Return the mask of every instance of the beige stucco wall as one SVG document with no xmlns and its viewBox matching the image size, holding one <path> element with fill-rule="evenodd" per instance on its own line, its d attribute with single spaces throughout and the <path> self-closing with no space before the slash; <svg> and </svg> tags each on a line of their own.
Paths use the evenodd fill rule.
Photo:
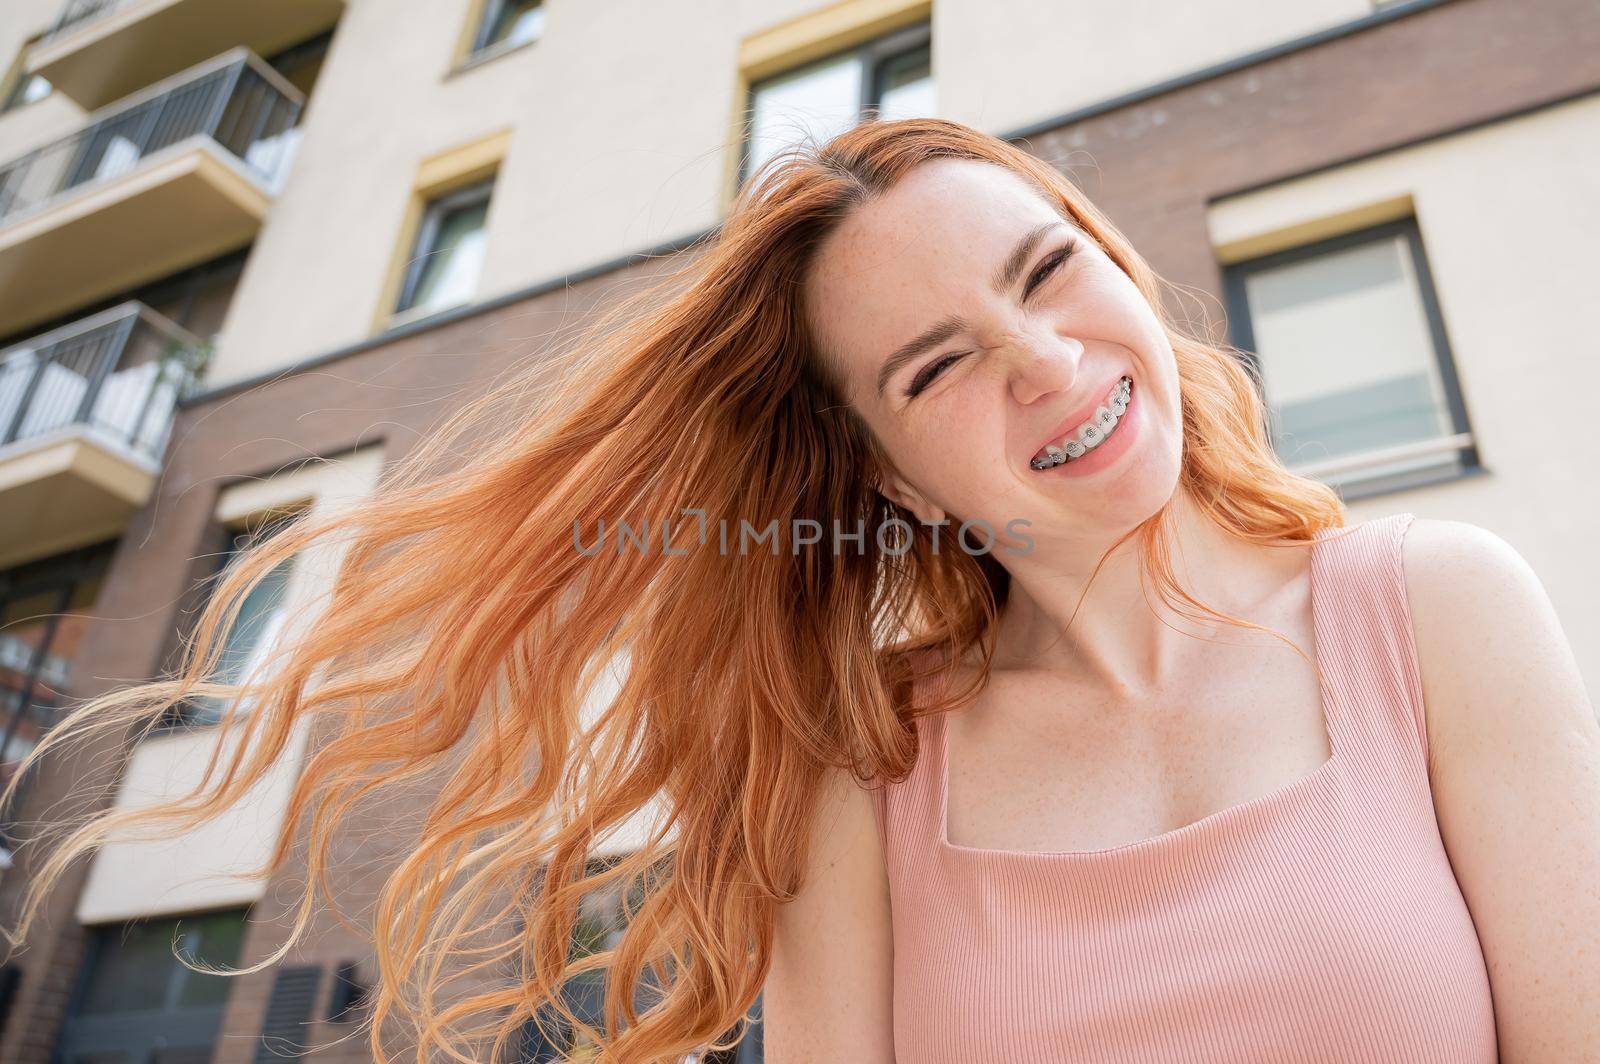
<svg viewBox="0 0 1600 1064">
<path fill-rule="evenodd" d="M 307 116 L 308 128 L 292 175 L 253 251 L 208 377 L 215 385 L 243 379 L 372 335 L 419 162 L 433 155 L 504 129 L 514 130 L 489 214 L 489 241 L 478 294 L 490 298 L 711 226 L 719 219 L 737 97 L 740 42 L 825 5 L 787 0 L 728 0 L 690 4 L 619 0 L 600 5 L 551 0 L 543 40 L 464 71 L 446 74 L 471 0 L 438 0 L 399 19 L 379 0 L 350 0 Z M 936 0 L 933 17 L 934 67 L 941 113 L 998 132 L 1368 13 L 1373 0 L 1311 0 L 1264 5 L 1246 0 L 1148 0 L 1112 5 Z"/>
<path fill-rule="evenodd" d="M 1420 515 L 1466 521 L 1493 530 L 1522 553 L 1540 575 L 1573 643 L 1590 691 L 1600 692 L 1600 562 L 1594 554 L 1594 529 L 1600 522 L 1600 494 L 1593 485 L 1600 444 L 1593 431 L 1592 397 L 1600 387 L 1600 342 L 1593 324 L 1595 271 L 1590 264 L 1600 236 L 1600 97 L 1591 97 L 1220 202 L 1209 214 L 1213 243 L 1222 248 L 1409 195 L 1414 206 L 1481 459 L 1491 474 L 1351 505 L 1356 518 L 1407 510 Z"/>
<path fill-rule="evenodd" d="M 934 60 L 945 116 L 997 133 L 1015 128 L 1372 13 L 1374 0 L 1297 0 L 1291 3 L 1255 3 L 1215 0 L 1187 3 L 1170 0 L 1118 0 L 1114 3 L 1032 3 L 1012 1 L 1001 5 L 972 0 L 942 6 L 935 0 Z"/>
<path fill-rule="evenodd" d="M 81 922 L 96 923 L 246 904 L 262 896 L 266 880 L 248 880 L 242 873 L 264 866 L 284 819 L 287 801 L 301 764 L 310 724 L 300 721 L 285 752 L 252 792 L 212 821 L 173 839 L 126 836 L 96 852 L 76 913 Z M 262 511 L 309 502 L 314 515 L 358 503 L 377 482 L 383 459 L 381 447 L 369 447 L 341 458 L 310 464 L 276 477 L 242 483 L 222 495 L 217 511 L 218 519 L 229 523 Z M 118 789 L 117 808 L 134 808 L 181 795 L 200 782 L 208 759 L 219 740 L 218 728 L 163 734 L 141 742 L 133 751 Z M 331 544 L 298 557 L 285 592 L 286 639 L 312 620 L 331 583 L 343 546 Z M 241 740 L 240 728 L 230 728 L 219 763 L 219 773 Z"/>
</svg>

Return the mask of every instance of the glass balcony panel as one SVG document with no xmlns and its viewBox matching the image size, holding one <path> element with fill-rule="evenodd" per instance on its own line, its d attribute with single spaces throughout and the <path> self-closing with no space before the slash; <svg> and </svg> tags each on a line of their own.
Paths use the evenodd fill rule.
<svg viewBox="0 0 1600 1064">
<path fill-rule="evenodd" d="M 105 314 L 0 351 L 0 446 L 48 434 L 75 425 L 83 425 L 148 460 L 159 459 L 177 401 L 192 384 L 203 349 L 201 342 L 140 304 L 130 303 Z"/>
<path fill-rule="evenodd" d="M 67 0 L 46 38 L 52 39 L 75 30 L 85 23 L 97 19 L 121 6 L 124 0 Z"/>
<path fill-rule="evenodd" d="M 65 315 L 73 308 L 100 302 L 161 275 L 232 251 L 252 241 L 288 172 L 299 139 L 300 92 L 253 54 L 237 49 L 93 116 L 82 129 L 0 166 L 0 318 L 18 329 Z"/>
<path fill-rule="evenodd" d="M 257 57 L 245 52 L 223 65 L 199 70 L 160 93 L 99 115 L 86 127 L 0 167 L 0 226 L 14 222 L 22 215 L 48 206 L 83 186 L 108 181 L 132 171 L 142 160 L 195 135 L 209 138 L 252 169 L 267 185 L 275 185 L 287 160 L 285 132 L 296 126 L 302 102 L 296 90 L 269 72 Z"/>
<path fill-rule="evenodd" d="M 66 0 L 51 30 L 25 53 L 25 73 L 38 75 L 86 111 L 97 111 L 232 49 L 243 48 L 263 56 L 274 55 L 333 29 L 343 12 L 341 0 Z"/>
</svg>

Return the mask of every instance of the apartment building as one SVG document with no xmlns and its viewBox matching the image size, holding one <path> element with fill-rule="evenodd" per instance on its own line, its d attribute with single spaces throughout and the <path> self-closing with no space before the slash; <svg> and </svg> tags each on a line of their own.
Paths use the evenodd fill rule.
<svg viewBox="0 0 1600 1064">
<path fill-rule="evenodd" d="M 0 748 L 7 773 L 70 703 L 164 668 L 214 572 L 278 516 L 356 501 L 438 418 L 719 224 L 744 176 L 790 142 L 878 116 L 938 114 L 1008 137 L 1069 174 L 1187 298 L 1180 309 L 1256 357 L 1284 460 L 1337 487 L 1358 519 L 1399 510 L 1478 523 L 1511 540 L 1542 575 L 1590 680 L 1600 675 L 1600 610 L 1590 532 L 1599 518 L 1584 403 L 1600 380 L 1588 251 L 1600 233 L 1600 9 L 1590 0 L 1225 0 L 1034 4 L 1008 0 L 782 0 L 580 3 L 575 0 L 275 0 L 11 0 L 0 37 Z M 374 970 L 364 941 L 333 921 L 276 968 L 230 980 L 198 978 L 170 956 L 174 934 L 208 961 L 252 964 L 277 946 L 287 913 L 273 886 L 240 875 L 262 861 L 310 737 L 303 736 L 279 776 L 224 823 L 171 843 L 117 842 L 67 879 L 30 946 L 0 972 L 0 1062 L 247 1061 L 313 1044 L 318 1061 L 369 1059 L 347 1032 Z M 104 764 L 45 766 L 0 825 L 6 833 L 97 787 L 121 805 L 148 801 L 198 773 L 210 746 L 203 715 Z M 227 667 L 243 674 L 316 593 L 338 558 L 299 558 L 256 591 L 230 641 Z M 358 893 L 394 854 L 376 825 L 341 865 L 338 886 Z M 0 911 L 9 915 L 30 868 L 0 853 Z M 596 898 L 585 941 L 604 940 L 615 900 Z M 760 1060 L 759 1025 L 735 1056 Z"/>
</svg>

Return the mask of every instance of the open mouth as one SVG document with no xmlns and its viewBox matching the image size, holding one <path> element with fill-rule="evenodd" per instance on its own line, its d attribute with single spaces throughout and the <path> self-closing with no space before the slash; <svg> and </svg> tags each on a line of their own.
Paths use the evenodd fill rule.
<svg viewBox="0 0 1600 1064">
<path fill-rule="evenodd" d="M 1087 455 L 1104 443 L 1115 431 L 1128 406 L 1133 384 L 1131 377 L 1123 375 L 1105 396 L 1101 403 L 1087 419 L 1057 439 L 1046 444 L 1029 462 L 1034 470 L 1046 470 Z"/>
</svg>

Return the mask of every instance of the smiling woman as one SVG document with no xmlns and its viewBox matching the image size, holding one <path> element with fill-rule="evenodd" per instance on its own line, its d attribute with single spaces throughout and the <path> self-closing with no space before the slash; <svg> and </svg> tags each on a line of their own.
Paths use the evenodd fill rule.
<svg viewBox="0 0 1600 1064">
<path fill-rule="evenodd" d="M 1596 1032 L 1579 990 L 1533 1010 L 1521 950 L 1568 927 L 1558 969 L 1577 986 L 1600 986 L 1593 902 L 1551 902 L 1600 876 L 1600 738 L 1572 686 L 1518 689 L 1502 663 L 1494 673 L 1498 698 L 1541 695 L 1502 792 L 1517 806 L 1587 810 L 1560 863 L 1524 844 L 1517 819 L 1476 812 L 1458 782 L 1494 734 L 1424 700 L 1400 556 L 1409 514 L 1349 527 L 1333 490 L 1287 471 L 1270 448 L 1258 386 L 1239 354 L 1185 331 L 1164 310 L 1168 287 L 1068 179 L 1018 147 L 952 121 L 876 119 L 767 161 L 713 242 L 664 284 L 618 305 L 571 360 L 541 359 L 409 454 L 357 511 L 300 519 L 231 565 L 176 675 L 88 702 L 32 755 L 136 732 L 195 694 L 249 698 L 257 710 L 221 722 L 249 733 L 190 796 L 75 823 L 29 883 L 17 940 L 72 861 L 126 829 L 183 831 L 218 815 L 266 775 L 301 721 L 320 725 L 267 874 L 303 856 L 293 829 L 305 818 L 304 891 L 285 953 L 311 924 L 331 839 L 358 806 L 425 785 L 439 795 L 377 895 L 370 1051 L 385 1061 L 384 1021 L 410 1021 L 417 1058 L 496 1059 L 530 1019 L 556 1013 L 618 1064 L 677 1060 L 735 1029 L 763 991 L 767 1061 L 1199 1060 L 1494 1061 L 1497 1009 L 1576 1060 Z M 347 544 L 327 600 L 243 687 L 209 680 L 228 620 L 283 560 L 331 539 Z M 1506 597 L 1430 595 L 1450 575 L 1423 580 L 1431 693 L 1476 668 L 1461 626 Z M 1452 779 L 1449 822 L 1487 921 L 1483 947 L 1434 820 L 1429 770 Z M 629 897 L 626 930 L 578 957 L 565 948 L 596 892 Z M 572 532 L 597 523 L 663 530 L 661 549 L 582 550 Z M 626 857 L 596 863 L 597 844 L 641 819 L 650 826 Z M 603 971 L 604 1008 L 574 1012 L 563 988 Z M 1000 529 L 990 550 L 950 550 L 951 527 Z M 834 534 L 791 544 L 742 534 L 806 524 Z M 628 674 L 598 711 L 589 698 L 617 660 Z M 1543 643 L 1562 645 L 1559 629 L 1521 597 Z M 1510 974 L 1490 989 L 1484 950 L 1508 959 Z M 1069 459 L 1050 471 L 1032 464 L 1054 446 Z M 1224 625 L 1266 641 L 1214 639 Z M 1453 741 L 1429 744 L 1435 717 Z"/>
</svg>

